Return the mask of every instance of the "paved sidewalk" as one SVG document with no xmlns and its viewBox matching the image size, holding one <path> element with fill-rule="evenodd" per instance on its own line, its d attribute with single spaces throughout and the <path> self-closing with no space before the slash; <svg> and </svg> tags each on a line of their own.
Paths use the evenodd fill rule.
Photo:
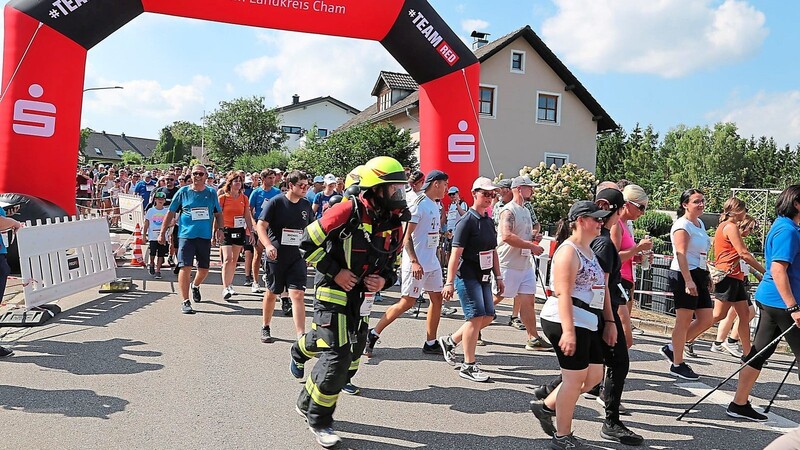
<svg viewBox="0 0 800 450">
<path fill-rule="evenodd" d="M 165 270 L 165 280 L 152 281 L 143 269 L 121 268 L 119 276 L 133 276 L 137 289 L 126 294 L 98 294 L 95 289 L 59 301 L 64 311 L 44 327 L 23 329 L 0 328 L 0 342 L 14 348 L 16 356 L 0 361 L 0 406 L 4 424 L 3 447 L 16 449 L 143 448 L 318 449 L 293 407 L 302 385 L 288 373 L 289 349 L 293 336 L 291 321 L 278 310 L 271 327 L 278 342 L 263 345 L 259 340 L 261 297 L 238 285 L 237 304 L 222 302 L 219 272 L 211 274 L 195 316 L 181 315 L 174 275 Z M 488 345 L 478 348 L 478 360 L 493 382 L 484 384 L 463 380 L 445 361 L 421 353 L 426 317 L 405 315 L 384 331 L 374 357 L 364 362 L 354 382 L 363 388 L 360 396 L 341 395 L 335 426 L 345 440 L 340 448 L 367 449 L 546 449 L 549 442 L 527 408 L 532 388 L 559 373 L 554 354 L 524 351 L 524 333 L 507 326 L 510 304 L 500 304 L 498 321 L 483 333 Z M 689 362 L 702 377 L 699 383 L 677 382 L 665 374 L 668 365 L 657 352 L 666 337 L 647 335 L 637 338 L 623 404 L 634 414 L 622 420 L 646 437 L 645 449 L 760 449 L 800 419 L 797 378 L 791 375 L 771 411 L 777 414 L 766 425 L 737 421 L 725 416 L 723 405 L 735 387 L 735 379 L 680 423 L 674 418 L 737 368 L 734 358 L 710 353 L 706 343 L 697 344 L 703 360 Z M 576 410 L 575 433 L 599 448 L 627 448 L 599 438 L 601 410 L 597 402 L 580 399 Z M 774 393 L 789 364 L 789 357 L 780 355 L 770 362 L 754 392 L 754 406 L 763 407 Z M 373 312 L 373 324 L 398 293 L 389 291 Z M 440 331 L 453 332 L 460 326 L 462 317 L 443 318 Z M 307 295 L 307 317 L 312 302 Z"/>
</svg>

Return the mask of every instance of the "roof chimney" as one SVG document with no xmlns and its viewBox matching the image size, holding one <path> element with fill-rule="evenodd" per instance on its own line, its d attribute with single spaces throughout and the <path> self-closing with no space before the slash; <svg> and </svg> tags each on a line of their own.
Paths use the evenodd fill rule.
<svg viewBox="0 0 800 450">
<path fill-rule="evenodd" d="M 490 42 L 485 38 L 491 34 L 477 31 L 473 31 L 470 36 L 474 38 L 472 45 L 472 51 L 477 50 Z"/>
<path fill-rule="evenodd" d="M 299 104 L 299 102 L 300 98 L 298 94 L 294 94 L 292 97 L 292 104 Z"/>
</svg>

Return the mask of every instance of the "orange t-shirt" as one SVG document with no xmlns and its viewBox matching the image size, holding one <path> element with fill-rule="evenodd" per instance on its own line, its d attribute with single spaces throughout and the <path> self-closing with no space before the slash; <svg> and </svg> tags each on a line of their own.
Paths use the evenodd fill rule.
<svg viewBox="0 0 800 450">
<path fill-rule="evenodd" d="M 224 194 L 219 196 L 219 202 L 222 208 L 223 218 L 223 226 L 226 228 L 246 228 L 246 222 L 241 222 L 244 224 L 240 227 L 236 227 L 236 218 L 240 216 L 242 221 L 244 220 L 245 212 L 249 205 L 246 195 L 240 194 L 238 198 L 234 198 L 229 194 Z"/>
<path fill-rule="evenodd" d="M 727 276 L 740 280 L 744 280 L 744 275 L 741 269 L 740 262 L 741 258 L 728 238 L 723 233 L 724 228 L 731 225 L 735 226 L 737 224 L 725 221 L 717 228 L 714 239 L 715 259 L 715 267 L 720 270 L 725 271 L 731 270 Z"/>
</svg>

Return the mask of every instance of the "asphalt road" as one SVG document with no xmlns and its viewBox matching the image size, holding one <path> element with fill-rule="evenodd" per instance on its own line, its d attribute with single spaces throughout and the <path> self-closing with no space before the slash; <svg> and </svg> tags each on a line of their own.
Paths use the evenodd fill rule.
<svg viewBox="0 0 800 450">
<path fill-rule="evenodd" d="M 0 328 L 0 342 L 13 348 L 17 355 L 0 361 L 1 448 L 19 449 L 62 448 L 159 448 L 304 449 L 319 448 L 293 408 L 302 385 L 288 373 L 289 352 L 293 331 L 291 320 L 278 309 L 271 328 L 277 342 L 263 345 L 259 340 L 261 297 L 240 286 L 235 305 L 220 299 L 219 273 L 213 273 L 202 290 L 204 299 L 193 316 L 182 315 L 173 274 L 165 272 L 165 280 L 152 281 L 143 269 L 118 269 L 119 276 L 134 276 L 137 289 L 125 294 L 98 294 L 95 289 L 59 301 L 64 312 L 43 327 L 23 329 Z M 384 331 L 374 357 L 364 362 L 355 380 L 362 389 L 360 396 L 342 395 L 335 416 L 335 428 L 345 440 L 339 448 L 366 449 L 545 449 L 549 442 L 527 408 L 533 388 L 559 373 L 555 355 L 524 350 L 525 333 L 506 326 L 511 304 L 501 304 L 498 322 L 483 333 L 487 345 L 478 349 L 478 360 L 491 378 L 491 383 L 477 383 L 462 379 L 454 369 L 439 358 L 422 354 L 425 312 L 418 319 L 407 314 Z M 680 422 L 674 418 L 737 368 L 734 358 L 708 352 L 708 342 L 697 345 L 703 359 L 689 362 L 702 377 L 698 383 L 678 382 L 666 374 L 668 364 L 657 351 L 668 337 L 648 335 L 637 337 L 623 403 L 632 414 L 622 420 L 645 437 L 644 449 L 760 449 L 800 421 L 798 378 L 792 373 L 773 407 L 770 423 L 759 424 L 731 419 L 723 411 L 735 386 L 735 378 Z M 598 448 L 627 448 L 600 438 L 601 408 L 595 401 L 580 399 L 576 411 L 575 434 Z M 791 361 L 787 355 L 775 355 L 755 388 L 753 404 L 762 408 L 773 395 Z M 449 334 L 461 325 L 459 314 L 443 320 L 439 331 Z M 373 311 L 373 324 L 398 293 L 390 291 Z M 312 300 L 307 296 L 307 312 Z"/>
</svg>

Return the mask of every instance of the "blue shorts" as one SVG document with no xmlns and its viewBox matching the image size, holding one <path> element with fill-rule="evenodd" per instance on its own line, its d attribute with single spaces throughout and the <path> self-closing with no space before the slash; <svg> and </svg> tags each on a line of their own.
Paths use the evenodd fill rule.
<svg viewBox="0 0 800 450">
<path fill-rule="evenodd" d="M 476 279 L 463 279 L 457 276 L 454 283 L 454 287 L 458 295 L 466 321 L 478 317 L 482 317 L 486 316 L 493 317 L 495 313 L 494 305 L 490 282 L 483 283 Z"/>
<path fill-rule="evenodd" d="M 210 267 L 211 239 L 195 238 L 188 239 L 186 238 L 180 238 L 178 241 L 178 251 L 177 255 L 179 262 L 179 267 L 192 267 L 195 259 L 197 260 L 197 267 L 200 269 L 207 269 Z"/>
</svg>

